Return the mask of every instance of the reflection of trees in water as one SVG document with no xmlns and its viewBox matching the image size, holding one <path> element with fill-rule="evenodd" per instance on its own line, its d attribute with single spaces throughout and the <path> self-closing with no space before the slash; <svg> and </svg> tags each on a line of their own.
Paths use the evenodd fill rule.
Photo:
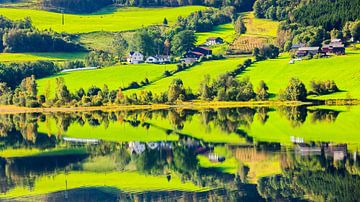
<svg viewBox="0 0 360 202">
<path fill-rule="evenodd" d="M 298 127 L 302 125 L 305 121 L 307 116 L 307 110 L 305 106 L 283 106 L 278 108 L 279 113 L 287 119 L 288 119 L 292 126 L 293 127 Z"/>
<path fill-rule="evenodd" d="M 260 178 L 258 182 L 258 191 L 264 198 L 277 200 L 293 198 L 302 198 L 307 195 L 314 200 L 319 201 L 357 201 L 360 196 L 360 190 L 357 188 L 360 187 L 360 175 L 349 172 L 360 167 L 360 163 L 355 161 L 348 155 L 349 157 L 342 161 L 335 161 L 329 158 L 323 153 L 320 155 L 310 155 L 304 156 L 298 155 L 293 152 L 288 151 L 282 153 L 282 158 L 281 162 L 284 174 Z"/>
<path fill-rule="evenodd" d="M 312 123 L 320 122 L 324 122 L 331 123 L 335 122 L 335 121 L 338 116 L 340 112 L 338 111 L 331 110 L 325 109 L 318 109 L 314 110 L 309 110 L 312 114 Z"/>
</svg>

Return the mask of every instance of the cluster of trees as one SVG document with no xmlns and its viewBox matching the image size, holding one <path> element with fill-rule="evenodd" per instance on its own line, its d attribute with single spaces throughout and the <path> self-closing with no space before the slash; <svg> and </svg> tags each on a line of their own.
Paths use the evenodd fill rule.
<svg viewBox="0 0 360 202">
<path fill-rule="evenodd" d="M 229 74 L 224 74 L 226 75 L 222 75 L 211 83 L 210 82 L 210 77 L 206 75 L 204 79 L 201 83 L 199 90 L 199 95 L 200 99 L 205 100 L 231 101 L 240 101 L 261 100 L 265 100 L 269 98 L 268 88 L 266 84 L 262 81 L 259 88 L 258 88 L 256 94 L 251 83 L 248 78 L 243 79 L 239 81 Z"/>
<path fill-rule="evenodd" d="M 333 28 L 340 29 L 344 26 L 347 21 L 353 21 L 358 19 L 360 15 L 360 0 L 319 0 L 315 1 L 301 0 L 285 0 L 287 1 L 279 0 L 257 0 L 254 4 L 254 8 L 255 16 L 259 18 L 265 18 L 275 20 L 288 20 L 292 22 L 297 22 L 304 26 L 320 26 L 329 31 L 333 29 Z"/>
<path fill-rule="evenodd" d="M 62 9 L 68 12 L 87 13 L 95 11 L 100 9 L 106 6 L 113 4 L 113 0 L 41 0 L 43 7 L 53 9 L 53 8 Z"/>
<path fill-rule="evenodd" d="M 6 83 L 7 86 L 12 88 L 13 89 L 14 89 L 20 84 L 23 79 L 27 77 L 31 77 L 33 75 L 38 79 L 52 75 L 58 72 L 59 71 L 59 67 L 52 62 L 48 61 L 37 61 L 37 62 L 15 63 L 6 64 L 0 63 L 0 83 Z"/>
<path fill-rule="evenodd" d="M 183 28 L 184 29 L 195 30 L 193 31 L 204 32 L 211 31 L 214 26 L 231 22 L 235 19 L 236 11 L 234 7 L 226 7 L 219 10 L 215 9 L 210 9 L 199 11 L 194 12 L 185 18 L 184 18 L 180 16 L 177 21 L 177 25 Z"/>
<path fill-rule="evenodd" d="M 176 55 L 180 55 L 189 50 L 195 46 L 196 40 L 195 32 L 191 30 L 183 30 L 182 28 L 166 29 L 162 27 L 152 26 L 153 27 L 148 27 L 137 30 L 134 35 L 131 39 L 127 41 L 121 34 L 117 34 L 113 40 L 113 46 L 115 50 L 116 54 L 121 60 L 125 60 L 125 56 L 128 51 L 138 51 L 146 56 L 159 55 L 170 55 L 171 52 Z"/>
<path fill-rule="evenodd" d="M 76 43 L 72 42 L 68 39 L 61 35 L 51 31 L 42 31 L 36 30 L 32 25 L 31 18 L 25 18 L 24 20 L 16 21 L 12 21 L 0 15 L 0 52 L 57 52 L 67 52 L 84 51 L 83 47 Z"/>
<path fill-rule="evenodd" d="M 274 59 L 278 57 L 280 53 L 280 49 L 274 45 L 272 44 L 268 44 L 270 45 L 266 45 L 260 48 L 256 48 L 254 49 L 253 54 L 255 56 L 255 60 L 258 61 L 265 60 L 269 58 L 272 59 Z"/>
<path fill-rule="evenodd" d="M 339 91 L 339 90 L 336 84 L 333 80 L 321 81 L 316 81 L 312 80 L 311 83 L 311 85 L 312 91 L 309 93 L 313 93 L 317 95 L 322 95 L 334 93 Z"/>
</svg>

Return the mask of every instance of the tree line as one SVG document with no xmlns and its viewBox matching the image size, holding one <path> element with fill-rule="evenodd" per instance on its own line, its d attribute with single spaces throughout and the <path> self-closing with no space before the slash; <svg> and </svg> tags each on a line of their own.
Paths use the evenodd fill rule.
<svg viewBox="0 0 360 202">
<path fill-rule="evenodd" d="M 51 31 L 42 31 L 38 30 L 33 26 L 30 18 L 26 18 L 23 20 L 13 21 L 4 17 L 0 15 L 0 52 L 71 52 L 84 51 L 85 49 L 80 45 L 71 41 L 69 36 L 68 36 Z"/>
</svg>

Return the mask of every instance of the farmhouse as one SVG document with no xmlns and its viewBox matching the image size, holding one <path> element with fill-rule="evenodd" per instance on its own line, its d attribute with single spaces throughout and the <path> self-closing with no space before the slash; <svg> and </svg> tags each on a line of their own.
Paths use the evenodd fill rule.
<svg viewBox="0 0 360 202">
<path fill-rule="evenodd" d="M 300 44 L 293 44 L 291 48 L 292 51 L 298 51 L 298 49 L 307 46 L 303 43 L 298 43 Z"/>
<path fill-rule="evenodd" d="M 322 51 L 327 54 L 344 55 L 345 53 L 345 46 L 342 42 L 341 39 L 332 39 L 330 43 L 323 46 Z"/>
<path fill-rule="evenodd" d="M 131 64 L 138 64 L 144 61 L 144 57 L 142 53 L 141 55 L 141 53 L 136 51 L 137 52 L 130 52 L 128 56 L 127 57 L 127 62 Z"/>
<path fill-rule="evenodd" d="M 298 57 L 302 57 L 310 55 L 315 55 L 319 53 L 320 53 L 320 47 L 300 47 L 296 52 L 296 56 Z"/>
<path fill-rule="evenodd" d="M 224 43 L 223 39 L 220 37 L 210 37 L 206 40 L 205 45 L 209 46 L 213 45 L 220 44 Z"/>
<path fill-rule="evenodd" d="M 197 61 L 200 57 L 205 56 L 212 55 L 212 50 L 210 50 L 210 49 L 198 46 L 198 47 L 193 48 L 193 50 L 192 51 L 188 51 L 187 53 L 183 55 L 183 59 L 182 60 L 187 64 L 193 63 L 193 62 Z"/>
<path fill-rule="evenodd" d="M 150 56 L 144 61 L 147 63 L 160 64 L 169 63 L 170 61 L 170 56 L 166 55 L 157 55 L 155 56 Z"/>
</svg>

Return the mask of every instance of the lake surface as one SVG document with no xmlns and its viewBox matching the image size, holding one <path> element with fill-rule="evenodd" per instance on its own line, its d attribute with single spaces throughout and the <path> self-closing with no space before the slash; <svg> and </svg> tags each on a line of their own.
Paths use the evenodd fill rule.
<svg viewBox="0 0 360 202">
<path fill-rule="evenodd" d="M 175 200 L 194 201 L 358 201 L 360 197 L 360 164 L 358 151 L 360 144 L 360 106 L 343 107 L 323 106 L 269 108 L 265 107 L 194 110 L 175 109 L 161 110 L 70 112 L 19 114 L 0 114 L 0 201 L 171 201 Z"/>
</svg>

